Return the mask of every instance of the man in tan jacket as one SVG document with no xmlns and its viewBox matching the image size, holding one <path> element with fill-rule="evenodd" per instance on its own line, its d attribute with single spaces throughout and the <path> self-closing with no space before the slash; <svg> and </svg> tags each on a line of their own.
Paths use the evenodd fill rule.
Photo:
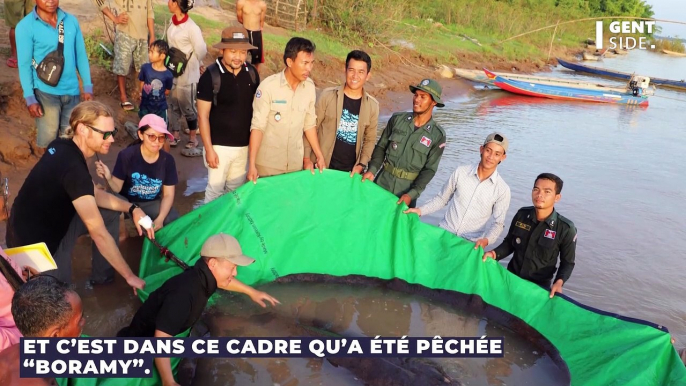
<svg viewBox="0 0 686 386">
<path fill-rule="evenodd" d="M 379 110 L 378 101 L 363 90 L 364 83 L 371 77 L 371 59 L 368 54 L 362 51 L 356 50 L 348 54 L 346 60 L 346 85 L 325 89 L 321 94 L 316 104 L 317 128 L 317 137 L 326 162 L 330 169 L 351 172 L 351 176 L 362 173 L 370 160 L 376 141 Z M 304 152 L 303 169 L 313 170 L 316 157 L 308 141 L 304 139 Z"/>
</svg>

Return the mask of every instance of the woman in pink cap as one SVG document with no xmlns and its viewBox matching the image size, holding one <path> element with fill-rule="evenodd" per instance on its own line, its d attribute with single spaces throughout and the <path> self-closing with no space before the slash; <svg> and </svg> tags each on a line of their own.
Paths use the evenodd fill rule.
<svg viewBox="0 0 686 386">
<path fill-rule="evenodd" d="M 105 179 L 113 192 L 118 193 L 130 202 L 137 205 L 153 219 L 154 229 L 157 230 L 179 217 L 179 213 L 172 207 L 175 193 L 175 186 L 178 182 L 177 172 L 174 159 L 172 155 L 163 150 L 165 139 L 174 140 L 172 134 L 168 131 L 164 119 L 154 114 L 147 114 L 139 122 L 138 136 L 139 140 L 119 153 L 112 173 L 102 161 L 96 161 L 96 172 L 100 177 Z"/>
</svg>

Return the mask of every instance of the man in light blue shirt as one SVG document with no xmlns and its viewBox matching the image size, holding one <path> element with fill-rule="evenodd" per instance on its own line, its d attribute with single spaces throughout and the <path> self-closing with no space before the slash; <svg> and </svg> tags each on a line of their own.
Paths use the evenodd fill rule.
<svg viewBox="0 0 686 386">
<path fill-rule="evenodd" d="M 59 0 L 37 0 L 35 9 L 20 21 L 16 28 L 17 51 L 20 80 L 26 102 L 30 115 L 36 119 L 37 131 L 37 146 L 44 148 L 58 136 L 58 130 L 63 133 L 69 126 L 69 118 L 73 109 L 80 101 L 79 75 L 83 83 L 84 100 L 91 100 L 93 91 L 87 54 L 82 33 L 77 19 L 59 8 Z M 57 86 L 51 87 L 39 79 L 32 64 L 33 60 L 38 64 L 51 52 L 58 48 L 58 24 L 64 21 L 64 63 L 62 75 Z"/>
<path fill-rule="evenodd" d="M 480 149 L 481 160 L 478 164 L 460 166 L 450 177 L 440 193 L 419 208 L 408 209 L 403 213 L 415 213 L 421 216 L 433 213 L 449 204 L 449 208 L 439 226 L 463 238 L 476 243 L 475 248 L 482 247 L 493 244 L 502 232 L 504 228 L 505 217 L 509 207 L 511 195 L 509 187 L 496 170 L 498 165 L 505 159 L 508 146 L 508 139 L 500 133 L 492 133 L 486 139 Z"/>
</svg>

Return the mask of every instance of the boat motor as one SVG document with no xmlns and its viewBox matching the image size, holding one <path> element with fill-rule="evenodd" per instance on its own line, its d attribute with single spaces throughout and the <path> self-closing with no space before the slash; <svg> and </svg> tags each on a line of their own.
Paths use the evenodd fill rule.
<svg viewBox="0 0 686 386">
<path fill-rule="evenodd" d="M 650 82 L 650 78 L 645 76 L 639 76 L 637 75 L 632 77 L 629 83 L 629 88 L 634 96 L 640 96 L 646 93 L 649 87 Z"/>
</svg>

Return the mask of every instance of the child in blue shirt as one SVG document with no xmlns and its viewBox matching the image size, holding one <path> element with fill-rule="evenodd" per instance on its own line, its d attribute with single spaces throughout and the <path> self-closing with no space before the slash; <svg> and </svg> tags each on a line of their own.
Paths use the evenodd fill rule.
<svg viewBox="0 0 686 386">
<path fill-rule="evenodd" d="M 164 62 L 169 50 L 168 44 L 163 40 L 157 40 L 150 45 L 148 54 L 150 62 L 142 65 L 138 80 L 141 81 L 141 100 L 138 114 L 140 118 L 149 114 L 154 114 L 162 118 L 167 122 L 167 96 L 172 88 L 174 79 L 172 73 L 165 67 Z M 171 146 L 176 146 L 179 140 L 175 139 L 169 142 Z"/>
</svg>

